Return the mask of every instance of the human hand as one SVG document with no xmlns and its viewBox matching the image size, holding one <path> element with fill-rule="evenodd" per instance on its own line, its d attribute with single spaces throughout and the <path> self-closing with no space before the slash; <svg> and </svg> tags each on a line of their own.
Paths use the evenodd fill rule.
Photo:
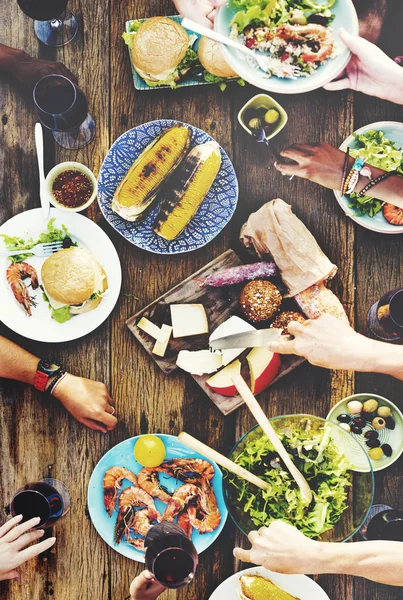
<svg viewBox="0 0 403 600">
<path fill-rule="evenodd" d="M 333 91 L 351 89 L 373 96 L 403 105 L 403 72 L 396 62 L 387 56 L 380 48 L 363 38 L 352 35 L 342 28 L 339 32 L 340 39 L 352 53 L 351 58 L 342 77 L 323 86 L 326 90 Z"/>
<path fill-rule="evenodd" d="M 27 561 L 37 556 L 54 545 L 56 538 L 51 537 L 37 544 L 28 547 L 31 543 L 40 539 L 44 534 L 43 530 L 30 530 L 40 522 L 40 518 L 35 518 L 21 524 L 22 515 L 18 515 L 5 523 L 0 528 L 0 581 L 4 580 L 19 579 L 18 567 Z"/>
<path fill-rule="evenodd" d="M 59 74 L 67 78 L 77 85 L 77 79 L 62 63 L 38 59 L 30 56 L 24 52 L 20 52 L 12 55 L 11 63 L 10 74 L 22 90 L 28 94 L 32 94 L 34 88 L 37 82 L 42 78 L 48 75 L 55 74 Z"/>
<path fill-rule="evenodd" d="M 256 531 L 249 532 L 248 538 L 252 545 L 250 551 L 239 548 L 234 548 L 234 556 L 241 561 L 261 565 L 270 570 L 287 574 L 309 574 L 314 573 L 317 560 L 322 544 L 306 537 L 294 527 L 282 521 L 274 521 L 267 527 L 263 527 Z"/>
<path fill-rule="evenodd" d="M 225 4 L 228 0 L 173 0 L 178 11 L 182 17 L 186 17 L 202 25 L 211 29 L 213 28 L 214 19 L 216 15 L 216 8 L 217 8 Z"/>
<path fill-rule="evenodd" d="M 281 354 L 293 354 L 304 357 L 314 365 L 326 368 L 362 371 L 371 370 L 377 352 L 375 346 L 376 342 L 359 334 L 352 329 L 349 324 L 328 314 L 325 314 L 314 320 L 308 320 L 303 323 L 291 322 L 288 326 L 289 333 L 295 337 L 291 340 L 273 342 L 269 344 L 269 349 L 273 352 L 277 352 Z"/>
<path fill-rule="evenodd" d="M 138 576 L 132 581 L 130 588 L 130 594 L 132 600 L 155 600 L 166 588 L 154 580 L 153 576 L 149 571 L 145 570 Z"/>
<path fill-rule="evenodd" d="M 117 418 L 113 415 L 114 411 L 111 398 L 106 387 L 103 383 L 80 377 L 68 373 L 60 382 L 56 387 L 53 396 L 59 400 L 64 406 L 77 420 L 91 429 L 101 431 L 105 433 L 109 430 L 113 430 L 117 424 Z"/>
</svg>

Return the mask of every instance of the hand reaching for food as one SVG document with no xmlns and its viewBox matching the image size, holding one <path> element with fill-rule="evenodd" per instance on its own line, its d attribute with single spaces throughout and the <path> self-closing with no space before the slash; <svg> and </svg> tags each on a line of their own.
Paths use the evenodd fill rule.
<svg viewBox="0 0 403 600">
<path fill-rule="evenodd" d="M 39 524 L 40 518 L 34 518 L 21 524 L 22 515 L 18 515 L 3 524 L 0 528 L 0 581 L 20 578 L 18 569 L 22 564 L 44 552 L 53 546 L 56 540 L 54 536 L 35 544 L 29 545 L 43 537 L 44 533 L 43 529 L 35 530 L 31 529 Z"/>
<path fill-rule="evenodd" d="M 352 35 L 342 28 L 339 32 L 340 40 L 351 50 L 352 56 L 344 74 L 338 79 L 326 84 L 324 88 L 330 91 L 337 91 L 347 89 L 351 89 L 399 104 L 403 104 L 403 72 L 396 63 L 374 44 L 361 37 Z"/>
<path fill-rule="evenodd" d="M 228 0 L 173 0 L 174 3 L 178 11 L 182 17 L 187 17 L 198 23 L 211 29 L 212 30 L 217 8 L 225 4 Z"/>
<path fill-rule="evenodd" d="M 155 600 L 166 588 L 154 580 L 153 576 L 149 571 L 145 570 L 138 576 L 133 580 L 131 584 L 130 589 L 131 600 Z"/>
<path fill-rule="evenodd" d="M 112 400 L 105 385 L 103 383 L 80 377 L 79 378 L 69 373 L 59 382 L 53 394 L 78 421 L 91 429 L 101 431 L 105 433 L 115 428 L 118 421 L 114 415 L 114 410 L 111 404 Z"/>
</svg>

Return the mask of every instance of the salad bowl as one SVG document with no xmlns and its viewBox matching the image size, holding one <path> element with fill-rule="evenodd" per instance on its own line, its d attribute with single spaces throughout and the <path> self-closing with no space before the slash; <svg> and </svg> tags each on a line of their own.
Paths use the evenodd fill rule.
<svg viewBox="0 0 403 600">
<path fill-rule="evenodd" d="M 239 529 L 246 535 L 251 531 L 270 524 L 272 520 L 281 519 L 295 526 L 307 536 L 325 541 L 336 542 L 346 541 L 357 533 L 365 521 L 372 505 L 374 493 L 374 478 L 371 464 L 365 451 L 358 442 L 352 443 L 351 436 L 342 429 L 321 418 L 310 415 L 299 414 L 281 416 L 269 419 L 277 434 L 282 434 L 282 440 L 297 467 L 302 471 L 312 490 L 315 499 L 308 507 L 304 506 L 298 488 L 279 460 L 275 452 L 270 450 L 270 445 L 259 426 L 254 427 L 238 440 L 228 457 L 273 485 L 273 492 L 264 492 L 230 474 L 224 480 L 224 495 L 229 514 Z"/>
<path fill-rule="evenodd" d="M 222 45 L 222 51 L 229 64 L 240 77 L 259 88 L 271 92 L 286 94 L 296 94 L 311 91 L 319 88 L 336 78 L 344 70 L 350 59 L 350 52 L 341 41 L 337 32 L 342 27 L 351 34 L 358 35 L 358 19 L 352 0 L 336 0 L 333 4 L 328 2 L 329 8 L 334 17 L 331 27 L 336 49 L 336 55 L 322 64 L 315 72 L 305 77 L 285 78 L 269 75 L 254 65 L 249 63 L 241 53 L 235 49 Z M 264 0 L 247 0 L 243 2 L 236 0 L 231 0 L 220 8 L 215 19 L 215 31 L 229 38 L 231 31 L 231 24 L 237 12 L 243 9 L 258 12 L 267 8 L 268 2 Z M 296 6 L 287 0 L 281 0 L 282 7 L 286 13 L 291 11 Z M 286 25 L 290 24 L 284 14 L 279 22 Z M 317 2 L 322 5 L 326 2 Z"/>
</svg>

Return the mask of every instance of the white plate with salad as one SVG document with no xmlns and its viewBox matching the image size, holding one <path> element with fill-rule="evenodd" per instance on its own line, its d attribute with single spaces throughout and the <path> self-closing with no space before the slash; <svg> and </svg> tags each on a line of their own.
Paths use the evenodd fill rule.
<svg viewBox="0 0 403 600">
<path fill-rule="evenodd" d="M 267 91 L 289 94 L 303 93 L 319 88 L 338 76 L 346 66 L 350 58 L 350 53 L 339 38 L 337 31 L 341 26 L 352 34 L 358 34 L 358 19 L 352 0 L 231 0 L 219 10 L 215 22 L 215 28 L 219 33 L 243 44 L 264 56 L 267 63 L 267 72 L 260 69 L 255 61 L 234 49 L 223 45 L 222 50 L 227 61 L 240 77 L 252 84 Z"/>
<path fill-rule="evenodd" d="M 270 571 L 262 567 L 252 567 L 236 573 L 227 579 L 214 591 L 209 600 L 214 600 L 235 599 L 239 598 L 240 578 L 246 575 L 256 575 L 268 579 L 284 592 L 296 597 L 296 600 L 330 600 L 328 595 L 324 591 L 315 581 L 304 575 L 295 575 L 283 574 Z"/>
<path fill-rule="evenodd" d="M 341 144 L 340 149 L 345 152 L 350 147 L 350 155 L 355 158 L 359 156 L 364 158 L 368 164 L 386 171 L 396 170 L 403 175 L 403 123 L 390 121 L 383 121 L 369 124 L 357 130 Z M 383 202 L 370 196 L 366 196 L 359 200 L 354 193 L 350 196 L 342 195 L 337 189 L 334 193 L 339 204 L 345 213 L 361 226 L 378 233 L 396 234 L 403 233 L 403 225 L 393 225 L 386 220 L 383 214 Z"/>
<path fill-rule="evenodd" d="M 7 256 L 0 255 L 0 321 L 16 333 L 33 340 L 44 342 L 64 342 L 76 339 L 88 334 L 102 324 L 112 311 L 118 299 L 121 286 L 121 268 L 119 258 L 111 241 L 99 226 L 89 219 L 77 213 L 67 213 L 51 208 L 48 220 L 44 221 L 41 208 L 37 208 L 16 215 L 0 226 L 0 252 L 20 248 L 23 262 L 29 264 L 29 269 L 34 268 L 39 281 L 38 289 L 33 290 L 31 285 L 32 281 L 28 278 L 23 280 L 29 295 L 34 301 L 31 307 L 30 317 L 14 295 L 7 280 L 6 273 L 11 263 Z M 66 318 L 46 301 L 41 286 L 41 268 L 46 258 L 35 256 L 27 256 L 29 248 L 38 243 L 60 241 L 70 237 L 74 247 L 82 248 L 94 258 L 106 274 L 108 287 L 98 306 L 89 312 L 71 315 Z M 20 261 L 17 256 L 14 261 Z"/>
</svg>

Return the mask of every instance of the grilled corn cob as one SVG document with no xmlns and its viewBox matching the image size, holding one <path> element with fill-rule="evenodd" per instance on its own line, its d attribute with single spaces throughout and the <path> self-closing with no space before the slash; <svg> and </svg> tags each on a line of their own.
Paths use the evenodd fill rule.
<svg viewBox="0 0 403 600">
<path fill-rule="evenodd" d="M 184 125 L 177 124 L 165 131 L 152 142 L 140 155 L 133 164 L 116 190 L 112 204 L 112 209 L 125 219 L 129 221 L 135 221 L 142 218 L 147 208 L 152 204 L 159 189 L 165 180 L 179 164 L 184 157 L 189 147 L 191 134 L 190 130 Z"/>
<path fill-rule="evenodd" d="M 176 238 L 183 230 L 194 215 L 207 194 L 219 170 L 221 163 L 220 149 L 216 142 L 209 142 L 193 147 L 167 184 L 157 196 L 157 200 L 161 202 L 160 209 L 154 224 L 154 232 L 170 241 Z"/>
<path fill-rule="evenodd" d="M 244 575 L 240 577 L 240 586 L 239 595 L 242 600 L 299 600 L 299 599 L 291 595 L 280 588 L 268 579 L 260 575 L 251 575 Z"/>
</svg>

